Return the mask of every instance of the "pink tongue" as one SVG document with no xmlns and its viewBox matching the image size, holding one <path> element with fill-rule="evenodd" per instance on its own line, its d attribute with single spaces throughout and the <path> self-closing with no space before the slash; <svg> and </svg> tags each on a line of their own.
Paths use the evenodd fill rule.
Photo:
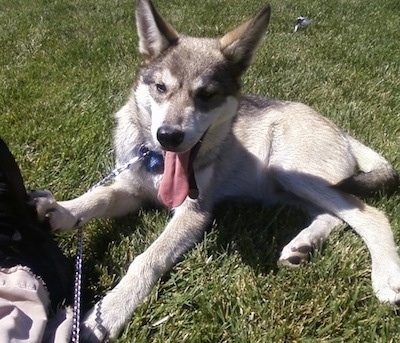
<svg viewBox="0 0 400 343">
<path fill-rule="evenodd" d="M 188 168 L 190 151 L 188 152 L 179 154 L 171 152 L 166 152 L 164 158 L 164 173 L 160 185 L 158 194 L 161 200 L 167 207 L 172 208 L 180 206 L 187 196 L 189 191 L 188 172 Z"/>
</svg>

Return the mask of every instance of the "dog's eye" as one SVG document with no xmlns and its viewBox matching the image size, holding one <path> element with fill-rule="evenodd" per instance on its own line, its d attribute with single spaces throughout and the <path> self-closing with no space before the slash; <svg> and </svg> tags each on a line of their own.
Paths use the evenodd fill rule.
<svg viewBox="0 0 400 343">
<path fill-rule="evenodd" d="M 197 98 L 202 101 L 204 102 L 209 101 L 217 97 L 218 95 L 218 93 L 214 91 L 210 91 L 203 89 L 197 93 Z"/>
<path fill-rule="evenodd" d="M 166 88 L 165 84 L 161 83 L 157 83 L 155 84 L 156 90 L 160 93 L 164 93 L 166 92 Z"/>
</svg>

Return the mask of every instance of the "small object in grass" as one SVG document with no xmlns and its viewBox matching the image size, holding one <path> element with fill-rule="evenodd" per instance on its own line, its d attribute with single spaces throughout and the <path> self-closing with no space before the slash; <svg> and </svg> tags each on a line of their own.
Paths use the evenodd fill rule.
<svg viewBox="0 0 400 343">
<path fill-rule="evenodd" d="M 163 324 L 173 317 L 174 315 L 175 314 L 171 313 L 157 321 L 151 325 L 151 328 L 155 328 Z"/>
<path fill-rule="evenodd" d="M 294 32 L 297 32 L 299 28 L 309 26 L 311 24 L 311 20 L 307 17 L 299 16 L 296 20 L 296 24 L 294 28 Z"/>
</svg>

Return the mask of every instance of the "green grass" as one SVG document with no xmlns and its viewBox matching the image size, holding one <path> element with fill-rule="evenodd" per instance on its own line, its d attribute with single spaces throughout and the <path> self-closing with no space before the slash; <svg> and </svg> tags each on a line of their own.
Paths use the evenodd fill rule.
<svg viewBox="0 0 400 343">
<path fill-rule="evenodd" d="M 286 208 L 265 209 L 258 207 L 236 205 L 219 207 L 216 221 L 204 240 L 158 283 L 146 302 L 140 306 L 123 332 L 118 342 L 400 342 L 400 319 L 395 308 L 379 303 L 371 293 L 369 256 L 360 239 L 350 230 L 341 229 L 334 232 L 324 250 L 313 257 L 310 264 L 295 270 L 277 269 L 276 260 L 281 248 L 306 222 L 302 214 Z M 0 87 L 0 135 L 7 141 L 18 160 L 29 188 L 50 188 L 60 200 L 77 196 L 113 168 L 111 135 L 113 123 L 112 114 L 124 103 L 139 64 L 134 19 L 133 1 L 77 0 L 53 1 L 0 0 Z M 400 170 L 400 46 L 399 42 L 400 4 L 398 0 L 322 0 L 272 1 L 273 15 L 269 30 L 252 67 L 244 79 L 244 91 L 307 103 L 384 155 Z M 168 219 L 167 211 L 142 213 L 119 220 L 94 221 L 86 227 L 84 302 L 88 305 L 118 282 L 132 259 L 149 245 L 162 230 Z M 196 35 L 219 36 L 252 15 L 261 5 L 261 1 L 249 0 L 179 0 L 159 1 L 156 6 L 181 31 Z M 400 194 L 387 199 L 369 199 L 369 203 L 386 211 L 393 225 L 396 241 L 400 243 Z M 314 25 L 295 34 L 292 29 L 298 15 L 310 16 Z M 63 234 L 58 240 L 68 256 L 72 256 L 75 248 L 75 236 Z M 160 325 L 153 325 L 163 318 L 169 318 Z"/>
</svg>

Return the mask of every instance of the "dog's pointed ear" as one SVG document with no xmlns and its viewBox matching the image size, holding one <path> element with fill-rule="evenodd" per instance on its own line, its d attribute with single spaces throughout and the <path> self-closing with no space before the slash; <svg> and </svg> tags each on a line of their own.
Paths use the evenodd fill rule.
<svg viewBox="0 0 400 343">
<path fill-rule="evenodd" d="M 257 47 L 261 40 L 267 28 L 271 13 L 271 9 L 269 5 L 267 5 L 260 10 L 256 16 L 223 36 L 219 41 L 221 51 L 225 57 L 235 65 L 239 74 L 243 73 L 250 65 Z"/>
<path fill-rule="evenodd" d="M 143 57 L 145 62 L 148 62 L 157 57 L 170 46 L 177 44 L 179 36 L 173 27 L 159 15 L 155 8 L 150 0 L 137 0 L 136 7 L 136 22 L 139 39 L 139 50 Z"/>
</svg>

